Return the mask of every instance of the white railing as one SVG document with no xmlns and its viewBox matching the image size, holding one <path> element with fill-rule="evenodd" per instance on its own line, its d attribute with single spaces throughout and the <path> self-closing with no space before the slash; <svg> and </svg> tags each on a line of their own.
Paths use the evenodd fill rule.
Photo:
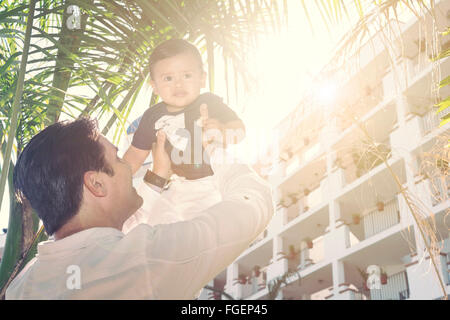
<svg viewBox="0 0 450 320">
<path fill-rule="evenodd" d="M 438 115 L 436 114 L 436 110 L 431 110 L 421 117 L 421 119 L 423 132 L 423 136 L 429 133 L 435 129 L 439 127 L 440 120 Z"/>
<path fill-rule="evenodd" d="M 380 211 L 376 209 L 363 216 L 362 220 L 363 222 L 365 239 L 366 239 L 387 229 L 399 223 L 399 208 L 397 198 L 395 198 L 384 205 L 384 210 Z"/>
<path fill-rule="evenodd" d="M 318 263 L 325 259 L 324 252 L 324 237 L 320 237 L 313 241 L 313 247 L 304 249 L 299 252 L 299 258 L 295 262 L 295 268 L 290 268 L 293 269 L 303 270 L 310 266 Z"/>
<path fill-rule="evenodd" d="M 408 78 L 410 79 L 414 79 L 415 77 L 419 75 L 427 68 L 431 65 L 429 57 L 427 56 L 425 52 L 421 52 L 421 53 L 417 55 L 417 56 L 410 60 L 407 60 Z"/>
<path fill-rule="evenodd" d="M 351 291 L 351 300 L 368 300 L 367 296 L 360 292 L 357 292 Z"/>
<path fill-rule="evenodd" d="M 432 205 L 434 206 L 447 200 L 450 198 L 450 177 L 448 176 L 441 176 L 443 177 L 439 177 L 433 178 L 429 180 L 431 193 L 432 193 Z"/>
<path fill-rule="evenodd" d="M 261 271 L 259 275 L 258 276 L 254 275 L 248 279 L 246 283 L 245 284 L 241 284 L 242 288 L 242 291 L 241 298 L 245 299 L 266 288 L 266 282 L 267 276 L 266 271 Z"/>
<path fill-rule="evenodd" d="M 402 271 L 402 272 L 389 276 L 385 285 L 381 285 L 381 289 L 371 289 L 370 292 L 371 300 L 404 300 L 409 298 L 409 289 L 407 281 L 407 277 L 406 272 Z"/>
</svg>

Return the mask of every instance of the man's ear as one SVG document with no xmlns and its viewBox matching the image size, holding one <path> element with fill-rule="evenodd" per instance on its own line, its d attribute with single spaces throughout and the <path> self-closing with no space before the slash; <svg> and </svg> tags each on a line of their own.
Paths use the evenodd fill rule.
<svg viewBox="0 0 450 320">
<path fill-rule="evenodd" d="M 83 179 L 84 184 L 89 191 L 96 197 L 105 197 L 107 194 L 107 189 L 100 172 L 92 171 L 87 171 L 84 175 Z"/>
</svg>

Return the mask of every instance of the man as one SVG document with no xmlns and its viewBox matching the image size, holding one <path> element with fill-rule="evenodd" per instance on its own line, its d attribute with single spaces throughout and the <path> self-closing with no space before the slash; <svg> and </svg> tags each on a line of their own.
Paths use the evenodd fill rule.
<svg viewBox="0 0 450 320">
<path fill-rule="evenodd" d="M 189 221 L 151 227 L 145 224 L 140 224 L 125 235 L 121 231 L 123 223 L 143 204 L 143 210 L 151 209 L 151 202 L 158 197 L 157 187 L 144 183 L 140 188 L 140 197 L 133 187 L 130 166 L 117 156 L 117 149 L 104 137 L 99 135 L 94 121 L 82 119 L 68 123 L 58 123 L 48 127 L 34 137 L 22 152 L 15 167 L 14 180 L 16 191 L 21 197 L 28 200 L 43 222 L 48 234 L 53 235 L 55 239 L 38 244 L 38 255 L 28 263 L 7 289 L 6 299 L 193 299 L 198 291 L 240 255 L 267 225 L 273 213 L 271 190 L 248 166 L 236 164 L 214 168 L 224 201 L 207 209 L 203 215 Z M 170 161 L 164 149 L 165 135 L 159 134 L 154 149 L 154 166 L 152 176 L 164 179 L 169 171 Z"/>
</svg>

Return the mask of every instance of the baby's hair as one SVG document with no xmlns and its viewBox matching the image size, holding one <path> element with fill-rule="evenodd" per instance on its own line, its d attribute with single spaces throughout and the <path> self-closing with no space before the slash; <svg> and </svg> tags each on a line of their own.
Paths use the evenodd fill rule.
<svg viewBox="0 0 450 320">
<path fill-rule="evenodd" d="M 153 80 L 153 70 L 155 65 L 158 61 L 178 55 L 184 53 L 188 53 L 193 55 L 198 61 L 200 69 L 203 70 L 203 65 L 201 56 L 199 50 L 193 45 L 187 41 L 182 39 L 171 39 L 161 43 L 155 48 L 150 56 L 149 60 L 150 72 L 150 76 Z"/>
</svg>

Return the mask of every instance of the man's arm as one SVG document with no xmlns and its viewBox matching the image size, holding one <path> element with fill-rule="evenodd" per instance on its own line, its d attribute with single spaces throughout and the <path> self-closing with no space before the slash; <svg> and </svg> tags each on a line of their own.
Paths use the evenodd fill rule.
<svg viewBox="0 0 450 320">
<path fill-rule="evenodd" d="M 141 208 L 130 217 L 124 224 L 122 229 L 123 233 L 127 233 L 139 224 L 146 221 L 146 213 L 151 212 L 154 204 L 158 199 L 162 190 L 161 187 L 142 181 L 137 190 L 138 194 L 143 198 L 143 204 Z M 164 132 L 162 131 L 157 133 L 157 141 L 152 145 L 153 163 L 153 168 L 152 172 L 166 181 L 169 177 L 169 171 L 171 166 L 170 159 L 164 147 L 166 137 Z"/>
<path fill-rule="evenodd" d="M 147 233 L 148 240 L 147 260 L 149 264 L 149 279 L 153 294 L 159 299 L 192 299 L 199 290 L 236 259 L 266 227 L 274 212 L 272 200 L 271 187 L 246 165 L 234 164 L 222 168 L 215 172 L 223 199 L 220 203 L 205 210 L 204 214 L 192 220 L 173 224 L 156 226 L 152 231 Z M 144 228 L 149 226 L 139 226 Z"/>
<path fill-rule="evenodd" d="M 129 163 L 132 169 L 132 175 L 133 175 L 137 172 L 144 162 L 150 153 L 150 150 L 145 150 L 137 148 L 132 145 L 130 145 L 130 146 L 123 156 L 123 159 Z"/>
</svg>

